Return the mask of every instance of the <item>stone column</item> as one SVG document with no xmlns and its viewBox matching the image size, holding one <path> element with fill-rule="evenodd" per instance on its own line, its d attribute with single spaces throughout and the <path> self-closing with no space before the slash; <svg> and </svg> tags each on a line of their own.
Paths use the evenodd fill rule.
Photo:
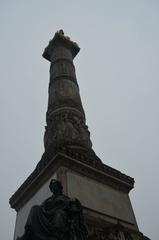
<svg viewBox="0 0 159 240">
<path fill-rule="evenodd" d="M 69 38 L 65 36 L 62 30 L 61 30 L 55 34 L 54 38 L 50 41 L 48 46 L 44 49 L 43 57 L 47 59 L 51 63 L 50 68 L 49 96 L 48 101 L 48 108 L 46 116 L 46 120 L 47 124 L 44 139 L 44 144 L 46 153 L 52 149 L 64 147 L 76 146 L 85 148 L 90 149 L 92 145 L 90 138 L 90 134 L 87 127 L 85 123 L 85 114 L 82 105 L 77 81 L 75 72 L 75 68 L 73 62 L 74 57 L 76 56 L 80 49 L 76 43 L 72 42 Z"/>
</svg>

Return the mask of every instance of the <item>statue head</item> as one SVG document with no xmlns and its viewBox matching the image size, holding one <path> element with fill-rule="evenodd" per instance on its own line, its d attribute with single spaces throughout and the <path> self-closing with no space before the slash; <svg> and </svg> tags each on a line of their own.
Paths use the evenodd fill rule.
<svg viewBox="0 0 159 240">
<path fill-rule="evenodd" d="M 54 195 L 58 195 L 62 194 L 63 187 L 62 186 L 61 182 L 55 179 L 51 179 L 49 186 L 50 190 Z"/>
</svg>

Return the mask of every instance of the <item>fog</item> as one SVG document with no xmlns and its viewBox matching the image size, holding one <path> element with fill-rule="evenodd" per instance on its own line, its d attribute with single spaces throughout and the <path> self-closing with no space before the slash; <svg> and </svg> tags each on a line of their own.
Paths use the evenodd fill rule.
<svg viewBox="0 0 159 240">
<path fill-rule="evenodd" d="M 11 196 L 33 170 L 40 159 L 43 152 L 43 138 L 48 95 L 49 69 L 49 63 L 42 56 L 42 52 L 56 31 L 62 28 L 66 34 L 79 44 L 81 50 L 75 59 L 77 79 L 80 87 L 80 92 L 94 149 L 103 162 L 135 178 L 135 188 L 131 191 L 130 196 L 133 207 L 140 231 L 153 240 L 158 240 L 159 235 L 158 231 L 159 199 L 158 185 L 159 179 L 158 171 L 159 165 L 159 149 L 158 145 L 159 139 L 159 109 L 158 105 L 159 99 L 159 14 L 159 1 L 138 0 L 130 1 L 126 0 L 76 1 L 53 1 L 49 0 L 19 1 L 0 0 L 0 51 L 1 55 L 0 62 L 0 88 L 1 92 L 0 96 L 1 122 L 0 126 L 1 138 L 1 160 L 0 177 L 1 197 L 0 212 L 1 228 L 0 235 L 1 239 L 13 239 L 16 211 L 10 208 L 8 201 Z"/>
</svg>

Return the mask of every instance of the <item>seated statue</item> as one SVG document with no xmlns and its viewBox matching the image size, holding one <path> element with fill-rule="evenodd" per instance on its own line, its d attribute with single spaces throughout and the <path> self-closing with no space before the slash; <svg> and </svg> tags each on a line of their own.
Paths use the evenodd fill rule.
<svg viewBox="0 0 159 240">
<path fill-rule="evenodd" d="M 51 191 L 53 195 L 47 199 L 40 205 L 33 206 L 30 211 L 27 221 L 25 225 L 25 231 L 23 236 L 16 239 L 18 240 L 83 240 L 87 239 L 88 233 L 84 222 L 81 203 L 76 199 L 71 199 L 67 196 L 62 193 L 63 188 L 60 182 L 54 179 L 52 179 L 49 186 Z"/>
</svg>

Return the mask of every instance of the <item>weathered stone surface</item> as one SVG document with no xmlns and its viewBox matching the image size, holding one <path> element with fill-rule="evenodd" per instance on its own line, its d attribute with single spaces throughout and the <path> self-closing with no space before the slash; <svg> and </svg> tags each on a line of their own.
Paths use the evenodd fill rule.
<svg viewBox="0 0 159 240">
<path fill-rule="evenodd" d="M 49 151 L 51 145 L 54 149 L 58 146 L 82 146 L 91 149 L 92 144 L 90 138 L 90 134 L 86 125 L 85 120 L 85 116 L 81 101 L 80 95 L 75 72 L 75 68 L 73 64 L 73 59 L 78 52 L 79 51 L 79 47 L 67 37 L 65 37 L 62 31 L 56 33 L 54 38 L 50 42 L 48 46 L 45 50 L 43 56 L 51 62 L 50 72 L 49 95 L 47 117 L 46 116 L 47 124 L 45 135 L 44 138 L 45 152 Z M 54 155 L 56 151 L 52 152 L 52 155 Z"/>
<path fill-rule="evenodd" d="M 83 206 L 97 212 L 101 213 L 101 214 L 109 216 L 113 218 L 122 220 L 131 224 L 137 226 L 137 225 L 128 194 L 122 192 L 114 189 L 111 187 L 100 183 L 91 179 L 75 173 L 76 172 L 68 171 L 67 174 L 68 196 L 73 197 L 80 198 L 80 200 Z"/>
</svg>

